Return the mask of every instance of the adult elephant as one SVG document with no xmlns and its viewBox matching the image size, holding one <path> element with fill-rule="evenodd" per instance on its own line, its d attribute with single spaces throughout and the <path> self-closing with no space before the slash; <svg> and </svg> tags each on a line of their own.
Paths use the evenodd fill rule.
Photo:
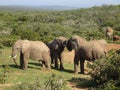
<svg viewBox="0 0 120 90">
<path fill-rule="evenodd" d="M 110 27 L 106 27 L 106 38 L 109 39 L 113 40 L 113 33 L 114 33 L 112 28 Z"/>
<path fill-rule="evenodd" d="M 92 61 L 93 61 L 102 57 L 103 56 L 105 56 L 107 52 L 106 52 L 105 48 L 105 44 L 104 46 L 101 41 L 94 40 L 92 41 L 87 41 L 84 39 L 78 36 L 74 36 L 70 38 L 67 43 L 67 48 L 70 52 L 72 49 L 75 49 L 74 64 L 74 68 L 75 74 L 78 74 L 78 65 L 80 60 L 80 69 L 82 74 L 84 74 L 84 64 L 85 60 Z"/>
<path fill-rule="evenodd" d="M 50 50 L 51 60 L 51 64 L 55 64 L 55 68 L 58 69 L 58 58 L 60 62 L 60 69 L 63 70 L 64 70 L 63 64 L 64 60 L 64 56 L 63 53 L 66 43 L 67 39 L 65 37 L 61 36 L 60 36 L 58 37 L 57 37 L 53 40 L 48 43 L 48 46 Z"/>
<path fill-rule="evenodd" d="M 50 56 L 50 51 L 46 44 L 44 44 L 44 43 L 40 41 L 35 41 L 23 40 L 19 40 L 15 42 L 12 47 L 12 52 L 11 56 L 13 59 L 16 65 L 18 66 L 18 64 L 17 64 L 15 59 L 18 53 L 20 53 L 20 65 L 22 69 L 27 69 L 28 65 L 28 60 L 29 58 L 35 60 L 42 61 L 42 64 L 48 68 L 49 70 L 50 68 L 50 62 L 49 64 Z"/>
</svg>

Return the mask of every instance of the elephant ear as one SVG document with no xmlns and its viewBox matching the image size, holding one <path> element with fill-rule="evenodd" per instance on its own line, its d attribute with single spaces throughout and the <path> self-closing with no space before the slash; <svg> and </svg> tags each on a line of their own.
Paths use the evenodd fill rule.
<svg viewBox="0 0 120 90">
<path fill-rule="evenodd" d="M 68 40 L 65 40 L 63 43 L 63 45 L 64 47 L 68 45 L 67 44 Z"/>
<path fill-rule="evenodd" d="M 54 47 L 52 48 L 59 49 L 61 46 L 62 42 L 58 39 L 54 39 L 54 46 L 53 44 Z"/>
<path fill-rule="evenodd" d="M 30 45 L 28 40 L 24 40 L 21 46 L 22 48 L 22 53 L 27 52 L 25 51 L 29 50 Z"/>
<path fill-rule="evenodd" d="M 61 43 L 63 42 L 59 39 L 55 39 L 56 43 L 59 45 L 63 44 Z"/>
<path fill-rule="evenodd" d="M 67 45 L 66 46 L 69 51 L 73 51 L 72 50 L 71 38 L 67 41 Z"/>
</svg>

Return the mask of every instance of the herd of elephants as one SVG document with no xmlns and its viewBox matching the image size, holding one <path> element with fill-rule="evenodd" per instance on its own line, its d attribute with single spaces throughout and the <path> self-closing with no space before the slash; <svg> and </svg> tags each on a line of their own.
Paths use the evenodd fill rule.
<svg viewBox="0 0 120 90">
<path fill-rule="evenodd" d="M 69 39 L 65 37 L 61 36 L 54 38 L 55 39 L 51 41 L 46 44 L 44 42 L 40 41 L 36 41 L 22 40 L 18 40 L 13 44 L 12 49 L 11 57 L 12 57 L 16 65 L 18 66 L 17 62 L 16 61 L 16 57 L 19 52 L 20 54 L 20 67 L 23 69 L 27 69 L 28 65 L 28 60 L 29 58 L 35 60 L 41 61 L 44 68 L 45 66 L 47 69 L 51 69 L 51 64 L 54 64 L 55 69 L 61 68 L 59 69 L 64 70 L 64 65 L 63 67 L 64 59 L 63 54 L 65 46 L 69 51 L 72 51 L 73 48 L 75 52 L 74 61 L 74 73 L 77 74 L 78 74 L 78 69 L 79 63 L 80 61 L 80 71 L 83 75 L 84 73 L 84 64 L 85 60 L 92 61 L 99 59 L 105 56 L 106 56 L 107 52 L 106 47 L 107 43 L 106 40 L 103 39 L 97 40 L 94 39 L 94 40 L 87 41 L 87 40 L 77 35 L 75 35 L 69 38 Z M 109 26 L 106 30 L 106 34 L 110 39 L 113 33 L 112 29 Z M 59 66 L 58 59 L 60 63 L 60 65 Z"/>
</svg>

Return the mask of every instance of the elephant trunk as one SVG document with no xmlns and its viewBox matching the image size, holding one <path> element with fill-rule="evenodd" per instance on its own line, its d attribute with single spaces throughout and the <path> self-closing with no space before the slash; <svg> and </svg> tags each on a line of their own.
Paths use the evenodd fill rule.
<svg viewBox="0 0 120 90">
<path fill-rule="evenodd" d="M 16 54 L 14 57 L 13 52 L 11 56 L 14 62 L 17 66 L 18 68 L 19 65 L 17 63 L 15 58 L 18 56 Z"/>
<path fill-rule="evenodd" d="M 13 59 L 14 62 L 17 66 L 18 68 L 19 66 L 16 61 L 14 57 Z"/>
<path fill-rule="evenodd" d="M 69 51 L 72 51 L 72 46 L 70 40 L 67 41 L 67 46 L 66 46 Z"/>
</svg>

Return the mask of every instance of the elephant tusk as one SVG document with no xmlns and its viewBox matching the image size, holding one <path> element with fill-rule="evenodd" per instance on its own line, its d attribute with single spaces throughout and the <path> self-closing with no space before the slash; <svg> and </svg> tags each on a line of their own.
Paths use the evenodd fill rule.
<svg viewBox="0 0 120 90">
<path fill-rule="evenodd" d="M 16 55 L 12 58 L 14 59 L 18 56 Z"/>
</svg>

